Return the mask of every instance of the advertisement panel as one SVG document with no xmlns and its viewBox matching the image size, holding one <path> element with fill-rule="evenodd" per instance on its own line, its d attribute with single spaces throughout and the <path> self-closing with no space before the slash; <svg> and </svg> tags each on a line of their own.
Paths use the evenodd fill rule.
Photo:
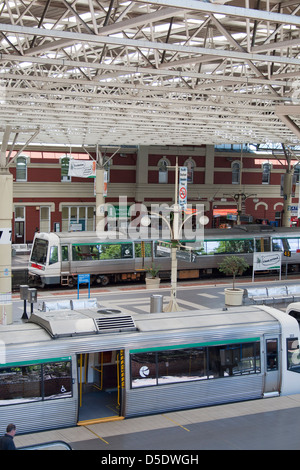
<svg viewBox="0 0 300 470">
<path fill-rule="evenodd" d="M 282 253 L 283 252 L 259 252 L 253 254 L 253 271 L 270 270 L 276 270 L 281 269 Z"/>
</svg>

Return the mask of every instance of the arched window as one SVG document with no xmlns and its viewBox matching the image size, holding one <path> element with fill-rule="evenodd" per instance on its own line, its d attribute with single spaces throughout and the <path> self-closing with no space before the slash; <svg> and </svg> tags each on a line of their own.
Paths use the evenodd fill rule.
<svg viewBox="0 0 300 470">
<path fill-rule="evenodd" d="M 163 158 L 159 160 L 158 164 L 159 174 L 159 183 L 168 183 L 168 168 L 166 167 L 170 166 L 170 162 L 164 157 Z"/>
<path fill-rule="evenodd" d="M 270 180 L 271 164 L 267 162 L 262 164 L 262 184 L 269 184 L 270 182 Z"/>
<path fill-rule="evenodd" d="M 185 161 L 184 166 L 186 166 L 188 168 L 187 175 L 187 182 L 189 183 L 193 183 L 194 170 L 196 165 L 193 159 L 191 158 L 189 158 L 189 159 Z"/>
<path fill-rule="evenodd" d="M 21 155 L 17 158 L 16 163 L 16 181 L 27 181 L 27 168 L 29 157 L 28 157 L 24 155 Z"/>
<path fill-rule="evenodd" d="M 233 161 L 231 166 L 232 170 L 232 184 L 239 184 L 240 182 L 241 163 L 240 161 Z"/>
</svg>

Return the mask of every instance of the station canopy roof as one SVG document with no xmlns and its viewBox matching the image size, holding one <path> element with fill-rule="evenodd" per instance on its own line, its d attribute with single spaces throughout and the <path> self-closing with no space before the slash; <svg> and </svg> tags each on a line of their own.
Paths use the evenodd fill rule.
<svg viewBox="0 0 300 470">
<path fill-rule="evenodd" d="M 300 143 L 300 4 L 295 0 L 79 0 L 0 0 L 0 141 L 13 134 L 18 142 L 30 141 L 37 144 L 76 146 L 110 145 L 191 145 L 252 142 L 259 143 L 280 142 L 293 147 Z"/>
</svg>

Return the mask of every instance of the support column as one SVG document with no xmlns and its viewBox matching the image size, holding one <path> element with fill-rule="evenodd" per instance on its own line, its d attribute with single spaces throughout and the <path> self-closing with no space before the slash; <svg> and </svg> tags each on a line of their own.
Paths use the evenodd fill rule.
<svg viewBox="0 0 300 470">
<path fill-rule="evenodd" d="M 282 226 L 285 227 L 290 227 L 291 221 L 291 216 L 292 194 L 292 190 L 293 174 L 292 172 L 288 172 L 284 174 L 283 197 L 284 195 L 283 215 Z"/>
<path fill-rule="evenodd" d="M 13 176 L 10 174 L 8 169 L 0 168 L 0 324 L 10 324 L 13 322 L 12 307 L 12 300 L 11 296 L 12 290 L 11 251 L 12 216 L 13 210 Z"/>
<path fill-rule="evenodd" d="M 205 185 L 213 185 L 214 183 L 214 165 L 215 147 L 212 145 L 208 145 L 206 146 L 205 165 Z"/>
<path fill-rule="evenodd" d="M 149 146 L 140 146 L 137 153 L 136 172 L 136 185 L 135 202 L 143 202 L 145 194 L 145 188 L 148 182 L 148 164 Z"/>
<path fill-rule="evenodd" d="M 104 191 L 104 167 L 96 169 L 96 180 L 95 184 L 96 200 L 96 209 L 95 228 L 96 232 L 100 231 L 104 231 L 105 221 L 105 217 L 104 206 L 105 202 Z"/>
</svg>

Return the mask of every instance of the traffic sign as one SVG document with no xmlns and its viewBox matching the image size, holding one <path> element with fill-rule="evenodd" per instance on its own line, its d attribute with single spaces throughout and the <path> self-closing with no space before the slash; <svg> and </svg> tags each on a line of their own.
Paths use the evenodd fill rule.
<svg viewBox="0 0 300 470">
<path fill-rule="evenodd" d="M 187 167 L 180 167 L 179 170 L 179 191 L 178 195 L 179 205 L 182 209 L 186 208 L 187 202 Z"/>
</svg>

